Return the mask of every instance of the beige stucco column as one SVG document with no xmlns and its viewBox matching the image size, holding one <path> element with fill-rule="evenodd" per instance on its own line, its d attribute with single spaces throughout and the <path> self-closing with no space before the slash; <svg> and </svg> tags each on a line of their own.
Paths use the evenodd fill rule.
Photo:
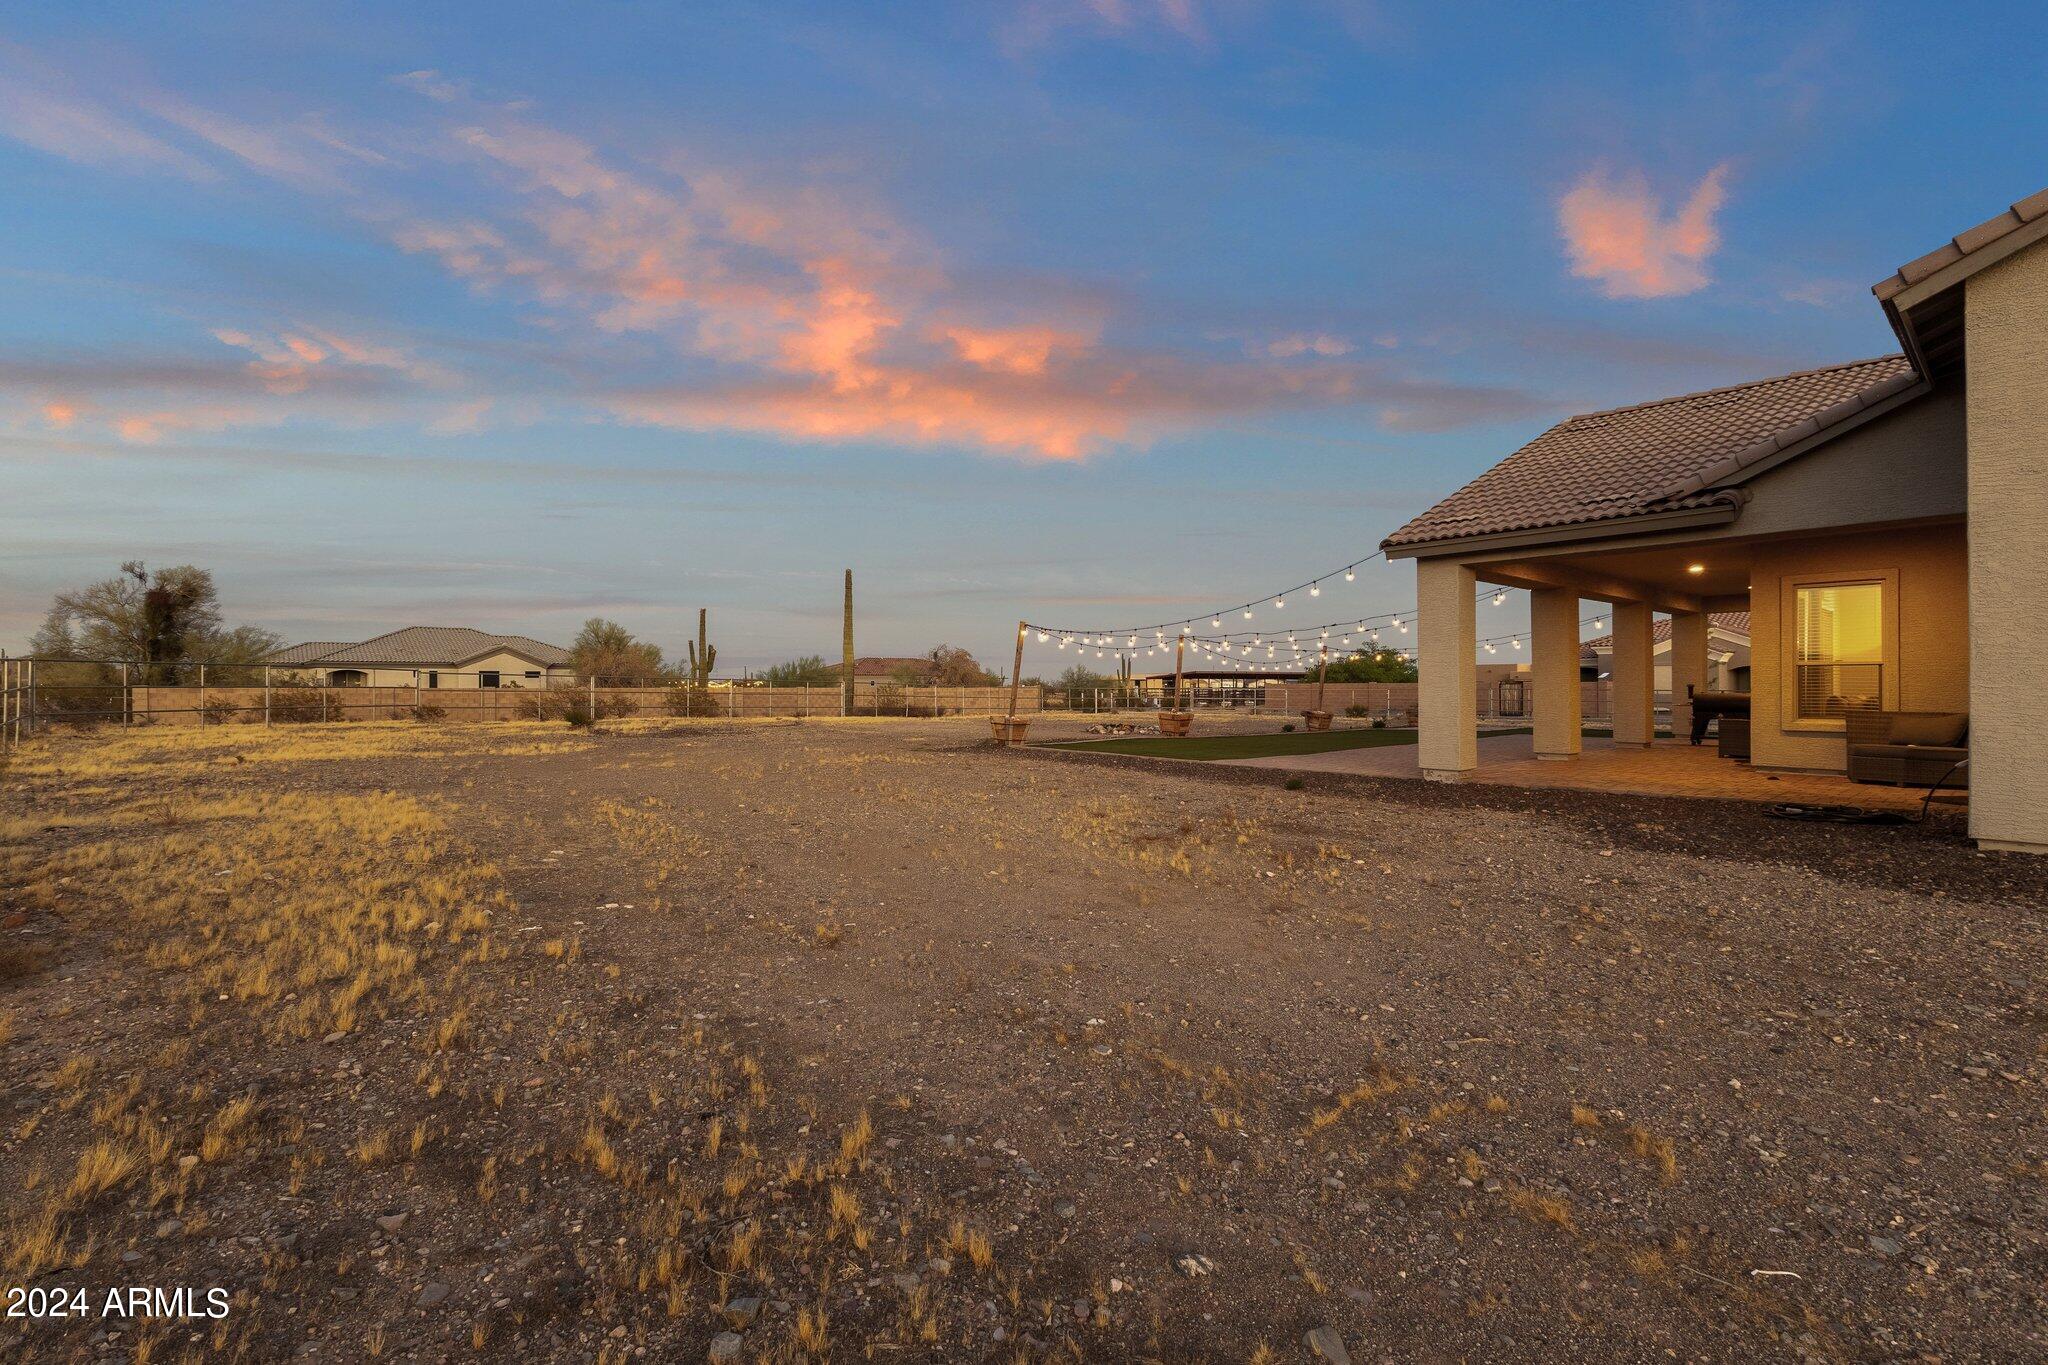
<svg viewBox="0 0 2048 1365">
<path fill-rule="evenodd" d="M 1707 687 L 1708 651 L 1708 618 L 1704 613 L 1674 612 L 1671 616 L 1671 697 L 1672 730 L 1675 736 L 1688 736 L 1693 712 L 1688 697 L 1688 686 L 1704 691 Z"/>
<path fill-rule="evenodd" d="M 1476 767 L 1476 577 L 1471 569 L 1450 560 L 1417 560 L 1417 604 L 1419 729 L 1418 758 L 1423 777 L 1441 781 L 1460 781 Z"/>
<path fill-rule="evenodd" d="M 1653 614 L 1649 604 L 1640 602 L 1614 602 L 1613 607 L 1612 699 L 1613 737 L 1615 745 L 1648 746 L 1654 736 Z"/>
<path fill-rule="evenodd" d="M 1577 757 L 1581 751 L 1582 711 L 1580 677 L 1579 597 L 1574 589 L 1547 588 L 1530 590 L 1532 688 L 1534 699 L 1534 755 L 1539 759 L 1563 760 Z"/>
<path fill-rule="evenodd" d="M 2048 355 L 2048 249 L 2038 243 L 1968 279 L 1964 286 L 1969 378 L 1967 397 L 1967 602 L 1969 653 L 1969 832 L 1982 848 L 2048 853 L 2048 727 L 2040 722 L 2040 586 L 2048 577 Z"/>
</svg>

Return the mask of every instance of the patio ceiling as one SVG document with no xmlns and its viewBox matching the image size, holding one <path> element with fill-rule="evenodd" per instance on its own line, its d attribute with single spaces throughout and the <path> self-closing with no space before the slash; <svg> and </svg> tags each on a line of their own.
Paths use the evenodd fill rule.
<svg viewBox="0 0 2048 1365">
<path fill-rule="evenodd" d="M 1688 545 L 1672 545 L 1505 560 L 1473 566 L 1480 581 L 1518 588 L 1573 588 L 1583 597 L 1612 602 L 1647 602 L 1657 610 L 1687 612 L 1748 607 L 1751 551 L 1744 542 L 1722 539 Z"/>
</svg>

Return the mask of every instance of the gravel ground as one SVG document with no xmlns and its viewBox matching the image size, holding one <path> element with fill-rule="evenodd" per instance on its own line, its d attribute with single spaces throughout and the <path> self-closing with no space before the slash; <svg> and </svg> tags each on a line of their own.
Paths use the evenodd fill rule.
<svg viewBox="0 0 2048 1365">
<path fill-rule="evenodd" d="M 1315 777 L 1288 791 L 1282 773 L 992 748 L 984 721 L 824 722 L 654 726 L 534 753 L 530 727 L 427 752 L 208 766 L 201 798 L 329 801 L 373 791 L 441 812 L 451 832 L 433 862 L 484 868 L 508 896 L 459 987 L 473 1037 L 436 1054 L 433 1008 L 403 999 L 352 1031 L 251 1049 L 241 1000 L 174 997 L 119 921 L 14 867 L 0 895 L 44 958 L 0 989 L 12 1018 L 0 1209 L 27 1217 L 26 1172 L 84 1149 L 94 1105 L 67 1100 L 66 1059 L 92 1051 L 108 1080 L 147 1072 L 140 1105 L 175 1121 L 183 1088 L 264 1095 L 268 1142 L 201 1166 L 168 1236 L 164 1201 L 118 1185 L 72 1215 L 95 1250 L 36 1282 L 228 1284 L 247 1298 L 211 1337 L 169 1334 L 164 1348 L 347 1359 L 512 1353 L 531 1359 L 794 1357 L 1313 1360 L 1315 1347 L 1358 1360 L 2025 1359 L 2048 1352 L 2048 1147 L 2041 977 L 2048 885 L 2039 863 L 1969 851 L 1949 825 L 1880 830 L 1791 826 L 1743 805 Z M 78 821 L 16 830 L 37 867 L 80 846 L 93 812 L 133 806 L 150 785 L 48 775 L 15 786 L 4 812 L 71 810 Z M 125 1359 L 146 1324 L 13 1325 L 48 1354 Z M 348 1162 L 368 1123 L 436 1133 L 413 1161 Z M 198 1048 L 169 1079 L 146 1059 L 187 1031 Z M 438 1094 L 421 1088 L 434 1056 L 456 1057 Z M 664 1280 L 662 1247 L 688 1264 Z"/>
</svg>

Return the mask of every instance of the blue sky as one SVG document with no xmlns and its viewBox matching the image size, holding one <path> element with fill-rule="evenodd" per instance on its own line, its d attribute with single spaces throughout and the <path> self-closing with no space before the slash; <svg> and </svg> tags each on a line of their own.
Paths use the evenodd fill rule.
<svg viewBox="0 0 2048 1365">
<path fill-rule="evenodd" d="M 730 668 L 836 650 L 840 570 L 856 570 L 862 653 L 912 653 L 949 640 L 1002 665 L 1017 617 L 1088 628 L 1179 618 L 1289 585 L 1370 552 L 1383 534 L 1562 415 L 1891 350 L 1869 283 L 2048 182 L 2048 128 L 2037 108 L 2048 18 L 2037 6 L 1954 6 L 1938 28 L 1906 5 L 1447 5 L 1176 0 L 994 0 L 979 5 L 70 5 L 11 10 L 0 43 L 0 644 L 21 649 L 53 593 L 138 558 L 212 567 L 231 617 L 299 638 L 354 638 L 408 623 L 472 625 L 562 640 L 601 613 L 676 651 L 705 605 Z M 1325 596 L 1331 617 L 1407 606 L 1410 572 L 1376 567 Z"/>
</svg>

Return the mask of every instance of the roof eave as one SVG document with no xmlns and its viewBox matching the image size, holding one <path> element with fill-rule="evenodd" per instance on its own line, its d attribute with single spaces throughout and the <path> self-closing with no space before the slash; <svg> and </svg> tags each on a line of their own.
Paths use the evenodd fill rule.
<svg viewBox="0 0 2048 1365">
<path fill-rule="evenodd" d="M 1724 525 L 1733 522 L 1740 513 L 1741 499 L 1732 495 L 1727 501 L 1696 508 L 1643 513 L 1592 522 L 1579 522 L 1468 537 L 1444 538 L 1398 544 L 1382 542 L 1382 551 L 1387 559 L 1430 558 L 1474 551 L 1503 550 L 1584 540 L 1598 540 L 1700 526 Z"/>
</svg>

